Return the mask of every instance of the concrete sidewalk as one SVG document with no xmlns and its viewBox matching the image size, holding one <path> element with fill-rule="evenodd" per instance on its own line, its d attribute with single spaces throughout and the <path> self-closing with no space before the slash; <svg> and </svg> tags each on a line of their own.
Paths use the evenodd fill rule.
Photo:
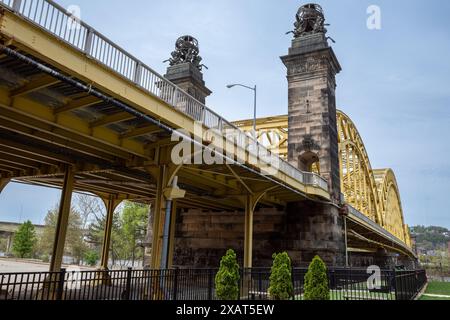
<svg viewBox="0 0 450 320">
<path fill-rule="evenodd" d="M 16 273 L 39 272 L 49 272 L 49 263 L 39 262 L 41 261 L 28 260 L 24 260 L 4 258 L 0 258 L 0 273 Z M 64 265 L 63 267 L 67 269 L 79 268 L 83 271 L 96 270 L 93 268 L 74 266 Z"/>
</svg>

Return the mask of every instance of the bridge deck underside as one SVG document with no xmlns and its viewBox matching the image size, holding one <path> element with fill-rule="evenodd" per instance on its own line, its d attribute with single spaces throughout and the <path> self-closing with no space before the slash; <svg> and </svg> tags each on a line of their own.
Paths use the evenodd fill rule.
<svg viewBox="0 0 450 320">
<path fill-rule="evenodd" d="M 62 187 L 64 175 L 63 165 L 72 165 L 76 169 L 75 190 L 94 193 L 100 196 L 114 195 L 121 199 L 149 202 L 155 199 L 156 192 L 156 180 L 152 172 L 157 158 L 164 163 L 170 164 L 170 152 L 174 144 L 171 140 L 170 134 L 158 127 L 121 110 L 115 106 L 45 74 L 33 67 L 12 57 L 2 55 L 0 61 L 0 177 L 43 186 Z M 261 176 L 235 165 L 182 165 L 178 172 L 180 186 L 188 191 L 186 198 L 179 201 L 179 207 L 225 210 L 242 209 L 242 204 L 237 197 L 244 194 L 243 183 L 250 189 L 257 191 L 274 188 L 262 201 L 261 204 L 271 206 L 305 199 L 297 193 L 279 186 Z"/>
<path fill-rule="evenodd" d="M 409 248 L 399 240 L 388 237 L 382 233 L 377 231 L 373 228 L 367 226 L 356 219 L 348 218 L 347 221 L 347 245 L 350 250 L 354 249 L 369 252 L 375 252 L 381 248 L 383 248 L 390 252 L 393 252 L 401 254 L 405 256 L 414 256 L 410 248 Z"/>
</svg>

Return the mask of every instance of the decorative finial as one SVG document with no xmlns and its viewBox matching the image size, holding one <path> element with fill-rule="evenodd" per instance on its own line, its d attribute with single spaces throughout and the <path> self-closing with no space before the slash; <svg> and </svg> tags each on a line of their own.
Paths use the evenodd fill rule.
<svg viewBox="0 0 450 320">
<path fill-rule="evenodd" d="M 172 57 L 164 62 L 169 62 L 171 67 L 183 63 L 192 63 L 198 70 L 202 71 L 203 66 L 208 69 L 205 65 L 201 64 L 202 59 L 199 54 L 199 47 L 197 39 L 191 36 L 188 35 L 178 38 L 175 45 L 175 50 L 171 54 Z"/>
<path fill-rule="evenodd" d="M 328 30 L 324 27 L 329 25 L 325 23 L 325 19 L 322 7 L 317 4 L 307 4 L 300 7 L 296 15 L 295 29 L 286 34 L 293 33 L 295 38 L 298 38 L 305 35 L 320 33 L 326 34 Z"/>
</svg>

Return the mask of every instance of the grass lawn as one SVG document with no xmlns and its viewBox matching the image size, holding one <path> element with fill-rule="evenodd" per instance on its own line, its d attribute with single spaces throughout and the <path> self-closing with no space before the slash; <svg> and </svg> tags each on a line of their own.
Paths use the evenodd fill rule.
<svg viewBox="0 0 450 320">
<path fill-rule="evenodd" d="M 427 296 L 424 295 L 419 299 L 423 301 L 428 300 L 435 300 L 444 301 L 442 300 L 448 301 L 446 300 L 450 301 L 450 297 L 448 298 L 439 297 Z"/>
<path fill-rule="evenodd" d="M 330 290 L 330 300 L 340 301 L 341 300 L 395 300 L 395 292 L 389 293 L 374 293 L 367 290 Z M 297 295 L 294 300 L 302 300 L 304 299 L 303 295 Z"/>
<path fill-rule="evenodd" d="M 449 296 L 448 298 L 444 297 L 435 297 L 431 296 L 423 295 L 420 300 L 450 300 L 450 283 L 438 282 L 431 282 L 428 284 L 427 291 L 424 293 L 427 294 L 444 295 Z"/>
<path fill-rule="evenodd" d="M 426 293 L 433 294 L 446 295 L 450 296 L 450 283 L 438 282 L 430 282 L 428 286 L 427 291 Z"/>
</svg>

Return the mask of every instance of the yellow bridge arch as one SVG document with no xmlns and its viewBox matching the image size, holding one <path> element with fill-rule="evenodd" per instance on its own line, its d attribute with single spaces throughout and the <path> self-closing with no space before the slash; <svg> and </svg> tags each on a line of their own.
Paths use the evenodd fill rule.
<svg viewBox="0 0 450 320">
<path fill-rule="evenodd" d="M 341 190 L 346 202 L 411 248 L 411 241 L 409 227 L 405 224 L 399 189 L 394 172 L 390 169 L 373 169 L 362 138 L 352 120 L 343 111 L 337 111 L 338 136 L 341 180 Z M 263 144 L 273 152 L 279 154 L 281 158 L 287 159 L 288 133 L 288 115 L 257 119 L 257 125 L 258 137 Z M 244 120 L 233 123 L 244 131 L 251 131 L 253 127 L 253 120 Z"/>
</svg>

